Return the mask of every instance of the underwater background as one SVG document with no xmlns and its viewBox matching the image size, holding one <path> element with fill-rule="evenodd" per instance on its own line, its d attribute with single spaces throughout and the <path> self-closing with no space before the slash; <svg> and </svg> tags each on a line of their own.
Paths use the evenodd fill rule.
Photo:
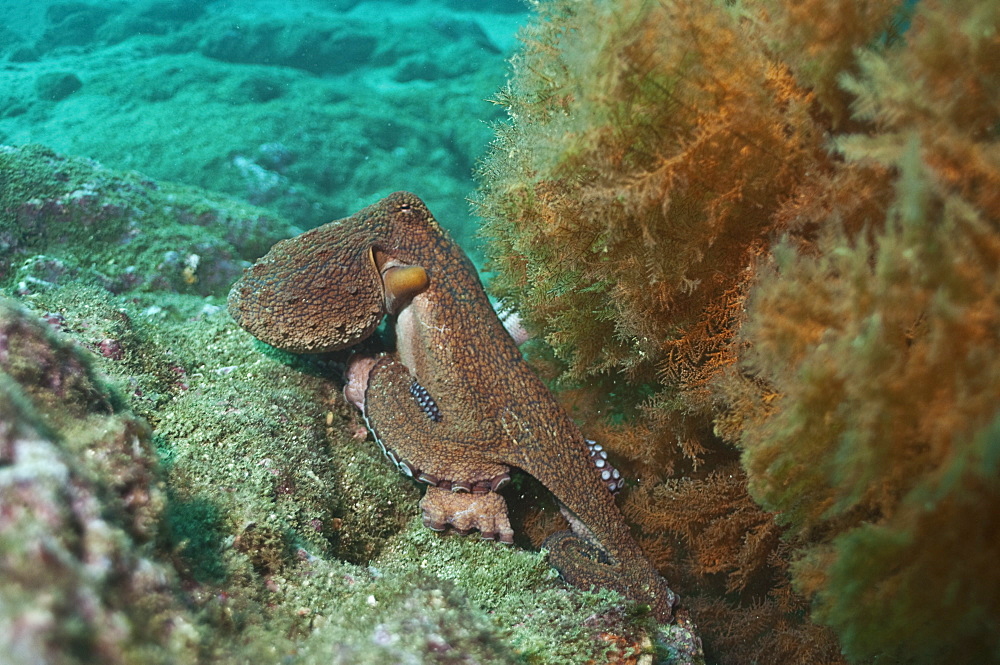
<svg viewBox="0 0 1000 665">
<path fill-rule="evenodd" d="M 512 0 L 64 2 L 0 0 L 0 663 L 668 663 L 680 656 L 644 613 L 610 591 L 585 592 L 562 584 L 537 547 L 563 520 L 544 487 L 522 476 L 507 493 L 517 538 L 513 547 L 431 533 L 419 520 L 420 488 L 383 461 L 328 360 L 283 354 L 253 341 L 225 312 L 226 293 L 241 271 L 279 240 L 349 214 L 397 189 L 415 191 L 488 277 L 488 289 L 532 334 L 524 353 L 591 438 L 600 440 L 629 481 L 618 502 L 646 552 L 695 617 L 709 663 L 1000 663 L 1000 114 L 1000 3 L 995 0 Z"/>
<path fill-rule="evenodd" d="M 403 185 L 420 193 L 466 247 L 475 248 L 467 203 L 474 164 L 492 135 L 488 123 L 502 118 L 502 109 L 486 102 L 504 81 L 505 61 L 514 48 L 517 27 L 527 19 L 527 7 L 516 0 L 471 3 L 455 2 L 153 2 L 147 3 L 3 2 L 0 44 L 4 54 L 3 89 L 0 99 L 0 141 L 9 144 L 41 143 L 66 155 L 87 156 L 115 169 L 135 169 L 152 178 L 194 185 L 267 207 L 303 229 L 346 215 Z"/>
</svg>

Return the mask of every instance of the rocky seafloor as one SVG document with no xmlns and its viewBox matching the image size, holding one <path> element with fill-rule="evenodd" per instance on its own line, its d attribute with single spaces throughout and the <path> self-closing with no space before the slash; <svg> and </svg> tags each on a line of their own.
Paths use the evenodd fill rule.
<svg viewBox="0 0 1000 665">
<path fill-rule="evenodd" d="M 494 109 L 484 100 L 500 85 L 515 26 L 524 14 L 519 2 L 494 2 L 471 11 L 459 2 L 253 4 L 251 10 L 227 2 L 43 3 L 4 6 L 0 38 L 0 421 L 0 652 L 5 663 L 524 663 L 637 662 L 672 658 L 668 637 L 611 592 L 587 593 L 565 586 L 537 550 L 431 533 L 419 524 L 419 487 L 387 465 L 340 394 L 336 358 L 313 360 L 277 353 L 240 330 L 225 311 L 225 294 L 242 269 L 277 240 L 355 210 L 394 188 L 416 190 L 476 258 L 465 197 L 472 187 L 470 169 L 488 139 Z"/>
</svg>

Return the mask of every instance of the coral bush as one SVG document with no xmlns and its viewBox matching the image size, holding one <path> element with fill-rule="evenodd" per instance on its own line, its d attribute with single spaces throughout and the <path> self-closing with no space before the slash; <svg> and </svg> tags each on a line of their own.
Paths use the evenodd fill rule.
<svg viewBox="0 0 1000 665">
<path fill-rule="evenodd" d="M 764 662 L 824 662 L 871 657 L 923 661 L 997 654 L 998 581 L 985 561 L 998 555 L 994 421 L 1000 396 L 997 280 L 1000 158 L 997 148 L 1000 102 L 1000 7 L 995 3 L 820 0 L 744 3 L 683 0 L 582 4 L 567 0 L 539 3 L 540 17 L 527 32 L 510 82 L 497 98 L 509 111 L 480 174 L 479 204 L 496 274 L 492 287 L 536 335 L 534 353 L 568 387 L 589 426 L 639 481 L 622 502 L 660 568 L 699 611 L 707 652 L 722 662 L 742 662 L 749 644 Z M 801 621 L 810 605 L 813 617 L 838 635 Z M 977 502 L 981 513 L 960 516 Z"/>
<path fill-rule="evenodd" d="M 848 655 L 869 656 L 888 653 L 933 662 L 962 653 L 970 663 L 977 654 L 998 653 L 997 635 L 976 617 L 999 615 L 1000 580 L 990 563 L 1000 550 L 1000 480 L 996 473 L 1000 331 L 1000 242 L 995 221 L 956 195 L 946 193 L 925 169 L 915 143 L 900 166 L 899 192 L 882 231 L 849 239 L 840 228 L 818 239 L 816 254 L 796 251 L 786 243 L 775 248 L 775 266 L 765 272 L 751 302 L 750 319 L 743 334 L 751 343 L 747 366 L 775 392 L 772 400 L 745 423 L 739 438 L 754 495 L 808 544 L 794 566 L 799 589 L 817 597 L 816 617 L 838 628 Z"/>
<path fill-rule="evenodd" d="M 995 622 L 1000 613 L 1000 578 L 991 562 L 1000 550 L 1000 478 L 997 474 L 997 422 L 1000 405 L 1000 147 L 996 130 L 1000 123 L 1000 6 L 973 2 L 927 3 L 918 11 L 904 47 L 861 53 L 858 74 L 844 78 L 845 88 L 855 94 L 854 116 L 878 128 L 875 134 L 844 137 L 838 143 L 848 171 L 892 174 L 886 214 L 858 233 L 829 214 L 810 248 L 784 241 L 775 248 L 773 264 L 764 271 L 749 307 L 747 368 L 777 396 L 748 420 L 739 438 L 754 495 L 809 543 L 794 566 L 798 587 L 816 598 L 815 617 L 837 628 L 849 657 L 888 655 L 921 662 L 997 660 L 1000 648 Z"/>
<path fill-rule="evenodd" d="M 646 533 L 643 542 L 672 582 L 690 592 L 700 583 L 719 594 L 744 595 L 748 605 L 766 601 L 768 588 L 785 564 L 770 555 L 777 540 L 768 515 L 749 500 L 735 454 L 710 433 L 715 406 L 711 382 L 737 360 L 736 334 L 757 261 L 775 234 L 790 225 L 778 212 L 808 181 L 808 174 L 829 172 L 831 158 L 824 145 L 824 125 L 813 115 L 814 98 L 785 64 L 771 57 L 758 18 L 740 4 L 701 2 L 656 3 L 635 1 L 582 6 L 568 1 L 540 4 L 541 18 L 525 35 L 525 47 L 514 61 L 515 76 L 497 99 L 508 107 L 512 122 L 499 128 L 491 157 L 482 167 L 479 203 L 497 276 L 492 284 L 498 296 L 516 309 L 562 365 L 564 386 L 588 382 L 590 397 L 580 398 L 590 408 L 589 431 L 625 459 L 623 466 L 643 483 L 624 499 L 624 510 Z M 782 632 L 750 622 L 730 605 L 728 614 L 702 627 L 709 651 L 716 637 L 746 624 L 737 642 Z M 672 471 L 699 472 L 695 483 L 667 483 Z M 679 499 L 703 507 L 669 520 Z M 751 543 L 742 530 L 754 524 L 762 541 Z M 771 649 L 777 660 L 790 652 Z M 801 609 L 785 604 L 792 616 Z"/>
<path fill-rule="evenodd" d="M 710 380 L 735 360 L 733 336 L 756 260 L 774 233 L 788 223 L 775 213 L 807 181 L 807 174 L 826 171 L 825 128 L 811 115 L 812 95 L 796 83 L 789 68 L 768 55 L 764 33 L 754 28 L 754 17 L 739 4 L 692 2 L 654 3 L 635 1 L 603 4 L 588 12 L 569 2 L 542 5 L 544 17 L 526 37 L 527 47 L 513 64 L 518 74 L 499 97 L 517 121 L 501 128 L 490 159 L 482 169 L 481 205 L 493 243 L 491 256 L 498 274 L 493 286 L 499 296 L 515 305 L 565 364 L 568 378 L 589 380 L 620 375 L 658 390 L 649 420 L 655 432 L 672 431 L 691 457 L 701 449 L 702 427 L 711 412 Z M 656 454 L 640 448 L 631 454 L 652 459 Z"/>
</svg>

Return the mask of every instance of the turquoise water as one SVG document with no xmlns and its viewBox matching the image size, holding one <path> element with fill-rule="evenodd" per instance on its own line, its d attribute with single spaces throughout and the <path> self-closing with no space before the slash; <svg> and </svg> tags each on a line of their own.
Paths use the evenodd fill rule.
<svg viewBox="0 0 1000 665">
<path fill-rule="evenodd" d="M 346 215 L 396 189 L 416 191 L 479 263 L 467 198 L 474 185 L 470 174 L 491 136 L 488 123 L 499 119 L 499 108 L 487 101 L 505 81 L 505 61 L 515 47 L 518 27 L 527 20 L 526 7 L 518 0 L 443 0 L 359 2 L 355 0 L 139 2 L 6 0 L 0 1 L 0 144 L 42 143 L 64 154 L 92 158 L 113 169 L 134 169 L 151 178 L 200 186 L 269 208 L 303 229 Z"/>
</svg>

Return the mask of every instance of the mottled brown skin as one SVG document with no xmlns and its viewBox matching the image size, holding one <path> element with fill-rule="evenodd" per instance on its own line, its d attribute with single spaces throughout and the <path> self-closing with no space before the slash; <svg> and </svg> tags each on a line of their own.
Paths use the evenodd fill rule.
<svg viewBox="0 0 1000 665">
<path fill-rule="evenodd" d="M 574 531 L 556 534 L 546 541 L 552 563 L 568 582 L 586 589 L 592 585 L 616 589 L 630 599 L 649 604 L 658 620 L 670 621 L 676 598 L 639 548 L 593 463 L 583 435 L 526 363 L 489 303 L 473 265 L 416 196 L 400 191 L 346 219 L 326 225 L 277 244 L 232 288 L 229 311 L 244 328 L 266 343 L 295 352 L 315 352 L 346 348 L 369 336 L 390 308 L 397 309 L 397 351 L 364 363 L 364 415 L 377 440 L 403 470 L 435 485 L 425 498 L 425 522 L 442 529 L 444 522 L 488 532 L 491 518 L 507 518 L 502 498 L 490 491 L 512 466 L 523 470 L 540 480 L 560 501 Z M 388 266 L 421 266 L 427 273 L 426 287 L 414 294 L 385 294 L 381 275 Z M 469 521 L 456 522 L 458 508 L 477 510 L 476 495 L 450 497 L 441 487 L 490 494 L 482 503 L 498 514 L 480 515 L 485 526 Z M 437 408 L 435 421 L 412 393 L 414 381 L 427 390 Z"/>
</svg>

